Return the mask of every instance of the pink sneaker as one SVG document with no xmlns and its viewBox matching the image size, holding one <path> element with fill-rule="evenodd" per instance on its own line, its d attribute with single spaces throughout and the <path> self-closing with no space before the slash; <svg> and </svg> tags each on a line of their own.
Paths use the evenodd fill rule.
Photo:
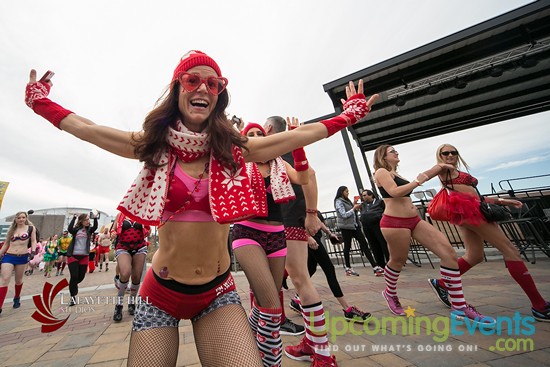
<svg viewBox="0 0 550 367">
<path fill-rule="evenodd" d="M 462 309 L 453 309 L 451 312 L 451 318 L 455 318 L 459 320 L 465 319 L 465 318 L 475 325 L 494 326 L 496 325 L 496 321 L 493 317 L 485 316 L 478 312 L 473 306 L 468 304 Z"/>
<path fill-rule="evenodd" d="M 406 315 L 403 309 L 397 296 L 391 296 L 386 293 L 385 289 L 382 293 L 382 294 L 385 299 L 387 303 L 388 307 L 393 314 L 400 316 L 404 316 Z"/>
<path fill-rule="evenodd" d="M 306 341 L 306 337 L 304 336 L 299 344 L 295 346 L 286 346 L 284 349 L 285 354 L 288 358 L 299 361 L 313 361 L 314 350 Z"/>
</svg>

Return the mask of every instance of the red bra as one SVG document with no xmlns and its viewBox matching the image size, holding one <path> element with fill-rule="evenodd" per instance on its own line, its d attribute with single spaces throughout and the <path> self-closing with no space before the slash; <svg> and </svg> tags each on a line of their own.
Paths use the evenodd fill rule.
<svg viewBox="0 0 550 367">
<path fill-rule="evenodd" d="M 198 186 L 196 191 L 192 193 L 192 197 L 190 198 L 190 193 L 195 187 L 198 179 L 192 177 L 183 171 L 179 164 L 175 164 L 174 173 L 170 182 L 166 201 L 165 210 L 171 212 L 175 212 L 181 208 L 189 199 L 191 200 L 185 211 L 191 211 L 195 210 L 211 214 L 208 191 L 208 179 L 203 179 Z"/>
<path fill-rule="evenodd" d="M 458 177 L 454 178 L 449 181 L 443 181 L 443 184 L 447 186 L 451 186 L 455 184 L 467 185 L 470 186 L 475 187 L 478 185 L 478 181 L 476 178 L 469 174 L 464 172 L 458 171 L 459 174 Z"/>
</svg>

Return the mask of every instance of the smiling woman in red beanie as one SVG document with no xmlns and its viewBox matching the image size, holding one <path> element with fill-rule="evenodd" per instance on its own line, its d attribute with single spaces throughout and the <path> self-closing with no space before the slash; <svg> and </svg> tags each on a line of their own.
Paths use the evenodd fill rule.
<svg viewBox="0 0 550 367">
<path fill-rule="evenodd" d="M 214 60 L 200 51 L 191 51 L 182 57 L 173 74 L 168 92 L 145 118 L 142 132 L 128 132 L 98 125 L 65 109 L 47 98 L 51 85 L 49 80 L 36 81 L 36 73 L 33 69 L 26 90 L 26 104 L 55 126 L 112 153 L 144 162 L 143 168 L 118 207 L 126 216 L 145 225 L 158 226 L 160 246 L 153 259 L 152 266 L 143 280 L 140 295 L 145 302 L 137 305 L 131 337 L 128 366 L 175 366 L 177 361 L 179 341 L 178 325 L 180 319 L 190 319 L 200 360 L 203 366 L 262 366 L 261 358 L 230 272 L 230 259 L 227 249 L 229 224 L 257 216 L 257 208 L 244 162 L 264 162 L 292 150 L 325 138 L 362 119 L 369 112 L 378 95 L 365 99 L 361 80 L 357 89 L 352 83 L 346 88 L 347 100 L 341 115 L 291 131 L 260 139 L 249 139 L 240 135 L 233 127 L 225 112 L 229 99 L 227 80 Z"/>
</svg>

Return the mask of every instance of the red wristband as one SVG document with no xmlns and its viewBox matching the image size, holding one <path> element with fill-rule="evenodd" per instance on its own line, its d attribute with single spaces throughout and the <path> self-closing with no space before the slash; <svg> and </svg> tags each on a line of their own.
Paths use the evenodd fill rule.
<svg viewBox="0 0 550 367">
<path fill-rule="evenodd" d="M 309 214 L 317 214 L 317 209 L 306 209 L 306 213 Z"/>
<path fill-rule="evenodd" d="M 308 162 L 304 148 L 299 148 L 292 151 L 292 154 L 294 162 L 294 168 L 299 172 L 308 170 L 309 167 Z"/>
</svg>

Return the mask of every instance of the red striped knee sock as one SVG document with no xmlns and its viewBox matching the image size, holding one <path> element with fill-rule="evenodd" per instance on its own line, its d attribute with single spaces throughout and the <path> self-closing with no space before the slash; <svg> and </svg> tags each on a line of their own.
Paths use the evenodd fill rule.
<svg viewBox="0 0 550 367">
<path fill-rule="evenodd" d="M 400 273 L 399 271 L 396 271 L 392 269 L 387 265 L 386 264 L 384 271 L 384 277 L 386 284 L 386 293 L 390 296 L 397 296 L 396 290 L 397 288 L 397 283 Z"/>
<path fill-rule="evenodd" d="M 328 341 L 324 310 L 322 303 L 319 302 L 311 305 L 302 305 L 302 315 L 305 323 L 306 335 L 305 335 L 307 343 L 314 349 L 315 354 L 328 358 L 330 358 L 329 346 Z"/>
<path fill-rule="evenodd" d="M 458 266 L 460 271 L 460 275 L 462 275 L 464 274 L 473 267 L 473 266 L 468 263 L 465 259 L 461 257 L 462 258 L 458 258 Z M 445 282 L 440 278 L 439 280 L 438 278 L 438 282 L 441 287 L 446 288 Z"/>
<path fill-rule="evenodd" d="M 445 287 L 448 291 L 448 297 L 452 307 L 452 309 L 462 309 L 466 306 L 466 302 L 464 297 L 462 283 L 459 269 L 452 269 L 441 266 L 440 269 L 441 278 L 445 285 Z"/>
</svg>

